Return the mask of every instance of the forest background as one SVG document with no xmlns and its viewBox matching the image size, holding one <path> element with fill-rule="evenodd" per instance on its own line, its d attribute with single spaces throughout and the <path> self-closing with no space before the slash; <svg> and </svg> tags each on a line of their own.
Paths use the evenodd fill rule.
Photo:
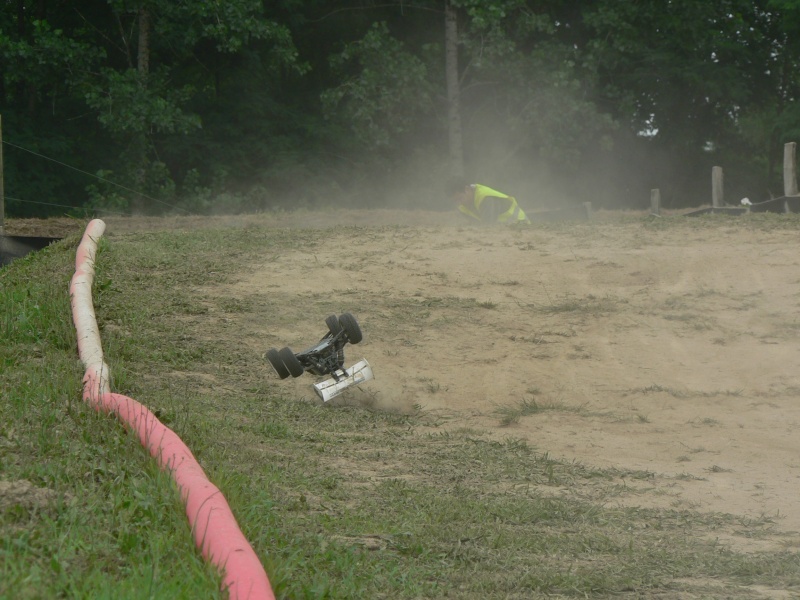
<svg viewBox="0 0 800 600">
<path fill-rule="evenodd" d="M 603 209 L 647 207 L 651 188 L 660 188 L 663 207 L 696 206 L 709 200 L 712 165 L 725 168 L 725 199 L 735 204 L 745 195 L 755 202 L 782 195 L 782 144 L 800 139 L 800 0 L 636 0 L 555 0 L 279 1 L 117 0 L 72 3 L 60 0 L 7 0 L 0 5 L 0 92 L 6 215 L 14 217 L 101 214 L 229 213 L 326 207 L 447 209 L 446 182 L 461 176 L 515 195 L 526 209 L 557 208 L 588 201 Z"/>
</svg>

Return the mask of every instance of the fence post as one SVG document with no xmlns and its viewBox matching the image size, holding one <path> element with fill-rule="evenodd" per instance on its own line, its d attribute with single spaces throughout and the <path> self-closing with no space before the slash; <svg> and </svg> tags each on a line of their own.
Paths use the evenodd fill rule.
<svg viewBox="0 0 800 600">
<path fill-rule="evenodd" d="M 789 142 L 784 145 L 784 161 L 783 165 L 784 193 L 785 196 L 798 196 L 798 186 L 796 174 L 796 142 Z"/>
<path fill-rule="evenodd" d="M 657 187 L 656 189 L 651 189 L 650 198 L 650 206 L 651 214 L 656 216 L 660 216 L 660 191 Z"/>
<path fill-rule="evenodd" d="M 784 145 L 784 162 L 783 167 L 784 189 L 784 198 L 783 205 L 784 213 L 791 213 L 789 198 L 798 196 L 798 186 L 796 172 L 796 142 L 789 142 Z"/>
<path fill-rule="evenodd" d="M 722 207 L 724 203 L 723 186 L 723 168 L 715 165 L 712 169 L 712 208 Z"/>
<path fill-rule="evenodd" d="M 0 115 L 0 236 L 4 235 L 4 182 L 3 159 L 2 128 L 2 115 Z"/>
</svg>

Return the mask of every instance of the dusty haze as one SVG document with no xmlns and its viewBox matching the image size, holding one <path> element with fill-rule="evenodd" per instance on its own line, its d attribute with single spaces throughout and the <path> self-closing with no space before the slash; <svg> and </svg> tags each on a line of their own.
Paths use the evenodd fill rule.
<svg viewBox="0 0 800 600">
<path fill-rule="evenodd" d="M 327 309 L 321 307 L 321 297 L 359 318 L 365 338 L 361 345 L 347 347 L 347 365 L 365 356 L 372 364 L 377 380 L 333 402 L 404 412 L 422 409 L 440 417 L 437 431 L 465 428 L 500 439 L 519 438 L 552 457 L 620 470 L 619 479 L 627 491 L 609 502 L 730 513 L 749 519 L 767 518 L 796 542 L 800 524 L 800 336 L 800 263 L 797 230 L 747 226 L 747 217 L 719 218 L 713 225 L 687 218 L 664 229 L 642 217 L 621 225 L 600 213 L 594 223 L 516 229 L 471 227 L 448 213 L 381 211 L 338 211 L 208 219 L 108 220 L 107 237 L 143 229 L 210 227 L 325 228 L 341 225 L 358 225 L 314 248 L 271 255 L 239 275 L 233 286 L 197 290 L 208 297 L 249 299 L 258 310 L 233 317 L 212 309 L 202 320 L 211 333 L 230 336 L 260 355 L 270 346 L 308 347 L 322 336 Z M 264 375 L 277 392 L 315 403 L 311 375 L 280 381 L 264 362 Z M 625 471 L 646 471 L 646 477 L 625 475 Z"/>
</svg>

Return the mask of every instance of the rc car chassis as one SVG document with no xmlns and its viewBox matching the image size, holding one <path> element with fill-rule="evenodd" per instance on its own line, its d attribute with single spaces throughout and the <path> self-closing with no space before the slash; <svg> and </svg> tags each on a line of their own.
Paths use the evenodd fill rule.
<svg viewBox="0 0 800 600">
<path fill-rule="evenodd" d="M 316 345 L 296 354 L 288 346 L 279 350 L 272 348 L 267 351 L 266 357 L 281 380 L 290 376 L 299 377 L 305 372 L 320 376 L 331 375 L 332 379 L 314 384 L 315 391 L 326 402 L 351 386 L 373 379 L 372 369 L 365 359 L 348 369 L 344 369 L 344 346 L 348 343 L 357 344 L 362 341 L 363 335 L 358 322 L 351 313 L 343 313 L 338 318 L 332 314 L 324 320 L 329 330 Z"/>
</svg>

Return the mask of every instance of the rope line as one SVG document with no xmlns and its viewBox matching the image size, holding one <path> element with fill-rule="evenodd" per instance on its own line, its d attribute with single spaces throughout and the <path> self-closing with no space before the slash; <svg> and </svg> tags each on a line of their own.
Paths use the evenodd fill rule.
<svg viewBox="0 0 800 600">
<path fill-rule="evenodd" d="M 181 207 L 173 205 L 123 185 L 96 175 L 42 154 L 7 141 L 3 140 L 3 144 L 29 153 L 40 158 L 53 162 L 59 165 L 73 170 L 119 188 L 173 209 L 181 210 L 190 214 L 190 211 Z"/>
<path fill-rule="evenodd" d="M 22 203 L 34 204 L 73 209 L 85 209 L 85 207 L 79 206 L 73 206 L 53 203 L 38 201 L 33 201 L 16 198 L 11 196 L 5 195 L 4 198 L 8 200 L 11 200 Z M 101 212 L 111 215 L 125 216 L 125 213 L 110 211 L 103 209 Z"/>
</svg>

